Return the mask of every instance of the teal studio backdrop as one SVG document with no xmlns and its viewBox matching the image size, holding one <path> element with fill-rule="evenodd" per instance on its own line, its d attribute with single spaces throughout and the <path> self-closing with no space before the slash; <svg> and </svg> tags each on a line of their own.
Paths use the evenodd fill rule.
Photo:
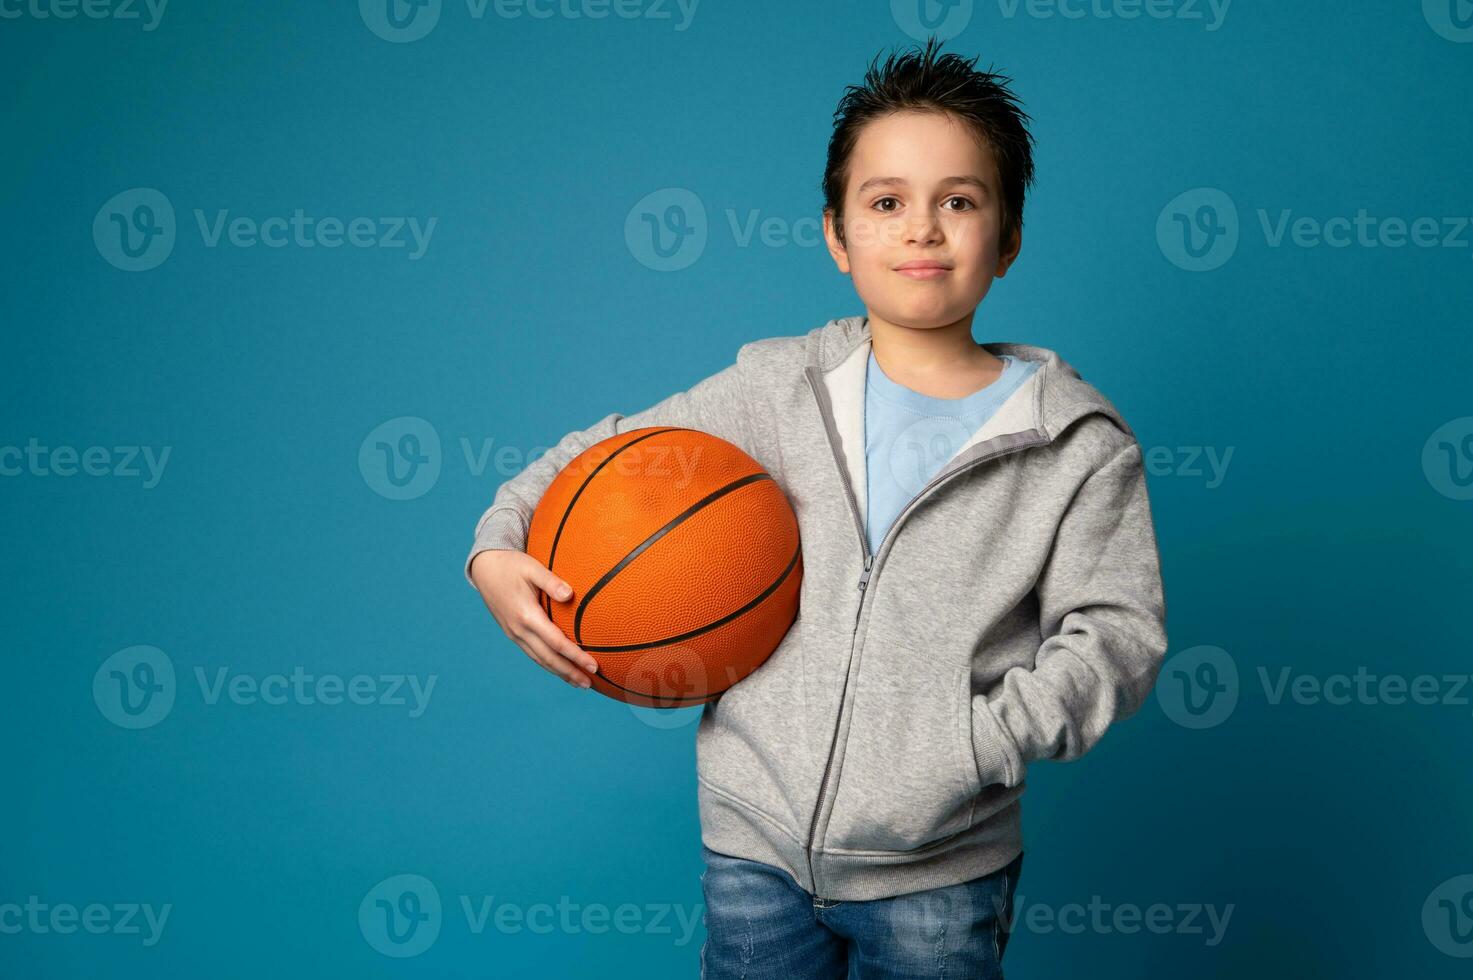
<svg viewBox="0 0 1473 980">
<path fill-rule="evenodd" d="M 1027 861 L 1007 967 L 1017 978 L 1466 977 L 1473 951 L 1473 691 L 1466 611 L 1473 551 L 1472 7 L 1464 0 L 1361 3 L 1078 0 L 935 4 L 547 0 L 291 3 L 0 0 L 0 325 L 0 488 L 4 525 L 0 977 L 694 977 L 704 936 L 693 741 L 699 710 L 644 712 L 556 682 L 504 637 L 460 573 L 474 523 L 498 485 L 568 431 L 644 407 L 724 367 L 747 339 L 797 333 L 864 309 L 819 242 L 819 183 L 833 106 L 873 56 L 936 32 L 1014 78 L 1040 144 L 1021 260 L 980 308 L 975 336 L 1053 347 L 1122 408 L 1145 449 L 1167 590 L 1171 647 L 1154 696 L 1081 761 L 1033 765 L 1024 810 Z"/>
</svg>

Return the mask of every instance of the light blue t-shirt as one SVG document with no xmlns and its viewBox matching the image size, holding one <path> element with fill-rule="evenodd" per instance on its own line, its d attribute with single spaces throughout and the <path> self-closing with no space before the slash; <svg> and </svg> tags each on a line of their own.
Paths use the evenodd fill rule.
<svg viewBox="0 0 1473 980">
<path fill-rule="evenodd" d="M 956 452 L 1039 367 L 1039 363 L 1000 354 L 1005 366 L 998 380 L 967 396 L 956 399 L 935 398 L 913 391 L 884 375 L 871 348 L 867 369 L 865 412 L 865 443 L 867 471 L 866 531 L 872 555 L 876 553 L 883 538 L 902 509 Z"/>
</svg>

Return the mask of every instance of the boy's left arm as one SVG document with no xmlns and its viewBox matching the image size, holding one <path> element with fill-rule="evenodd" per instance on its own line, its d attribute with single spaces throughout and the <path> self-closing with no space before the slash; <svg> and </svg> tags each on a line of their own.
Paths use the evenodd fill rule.
<svg viewBox="0 0 1473 980">
<path fill-rule="evenodd" d="M 1036 586 L 1043 640 L 1033 669 L 1013 666 L 991 692 L 972 696 L 972 732 L 981 784 L 1000 783 L 1010 787 L 1022 783 L 1027 765 L 1036 759 L 1073 760 L 1096 745 L 1109 725 L 1136 712 L 1152 689 L 1166 650 L 1164 589 L 1139 444 L 1133 439 L 1082 484 L 1064 514 Z"/>
</svg>

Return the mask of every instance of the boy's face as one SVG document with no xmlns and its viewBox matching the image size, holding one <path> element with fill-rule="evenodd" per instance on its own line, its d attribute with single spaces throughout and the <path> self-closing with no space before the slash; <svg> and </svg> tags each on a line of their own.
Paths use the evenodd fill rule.
<svg viewBox="0 0 1473 980">
<path fill-rule="evenodd" d="M 825 212 L 825 234 L 831 254 L 842 273 L 849 274 L 870 316 L 900 326 L 926 330 L 970 319 L 996 277 L 1003 277 L 1020 249 L 1019 235 L 1005 247 L 1000 242 L 1003 203 L 993 153 L 977 141 L 961 121 L 946 113 L 905 111 L 872 121 L 862 129 L 852 156 L 845 199 L 845 241 L 841 245 L 835 233 L 833 213 Z M 903 270 L 903 264 L 917 261 L 938 261 L 944 268 L 927 272 Z"/>
</svg>

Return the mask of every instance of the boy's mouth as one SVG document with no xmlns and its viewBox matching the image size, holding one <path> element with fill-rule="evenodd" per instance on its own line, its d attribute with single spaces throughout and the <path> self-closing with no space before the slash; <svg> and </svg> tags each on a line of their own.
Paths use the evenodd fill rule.
<svg viewBox="0 0 1473 980">
<path fill-rule="evenodd" d="M 930 280 L 940 278 L 951 271 L 951 267 L 937 260 L 911 260 L 903 263 L 895 267 L 895 271 L 902 275 L 915 280 Z"/>
</svg>

